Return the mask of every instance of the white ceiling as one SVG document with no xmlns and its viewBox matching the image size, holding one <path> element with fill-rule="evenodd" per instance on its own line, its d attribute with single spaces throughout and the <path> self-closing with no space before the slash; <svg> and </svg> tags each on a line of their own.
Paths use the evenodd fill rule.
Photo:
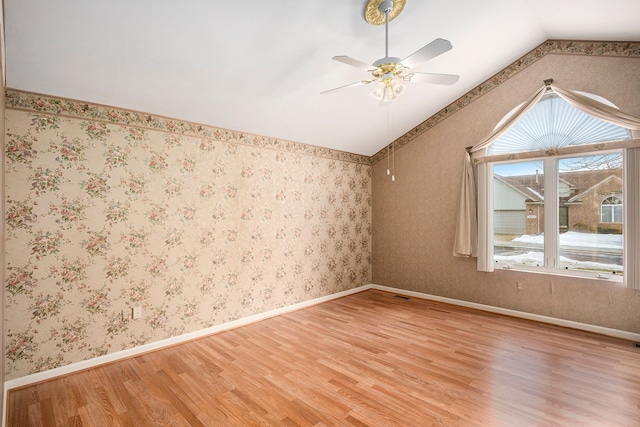
<svg viewBox="0 0 640 427">
<path fill-rule="evenodd" d="M 454 49 L 414 69 L 421 72 L 460 74 L 459 82 L 451 86 L 412 83 L 393 105 L 390 127 L 387 107 L 381 107 L 369 96 L 372 86 L 359 86 L 328 95 L 319 95 L 322 91 L 368 78 L 367 72 L 332 60 L 334 55 L 346 55 L 370 64 L 384 55 L 384 26 L 372 26 L 363 19 L 366 0 L 311 1 L 307 0 L 181 0 L 4 0 L 7 87 L 130 109 L 224 128 L 367 155 L 373 154 L 547 39 L 640 41 L 640 0 L 407 0 L 403 11 L 389 26 L 389 55 L 404 58 L 436 38 L 448 39 Z"/>
</svg>

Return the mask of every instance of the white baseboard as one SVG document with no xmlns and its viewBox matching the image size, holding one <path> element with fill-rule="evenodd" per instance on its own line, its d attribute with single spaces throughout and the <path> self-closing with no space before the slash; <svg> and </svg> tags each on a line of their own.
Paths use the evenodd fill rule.
<svg viewBox="0 0 640 427">
<path fill-rule="evenodd" d="M 396 288 L 371 284 L 349 290 L 280 308 L 189 333 L 102 356 L 14 379 L 6 381 L 4 385 L 5 396 L 7 390 L 24 386 L 112 362 L 188 341 L 238 327 L 335 299 L 370 289 L 374 289 L 461 306 L 501 314 L 547 323 L 600 334 L 632 341 L 640 341 L 640 334 L 567 320 L 476 303 Z"/>
<path fill-rule="evenodd" d="M 408 296 L 436 301 L 505 315 L 571 328 L 632 341 L 640 342 L 640 334 L 631 332 L 593 325 L 541 315 L 476 303 L 444 297 L 427 294 L 395 288 L 377 285 L 371 285 L 367 288 L 380 290 Z"/>
<path fill-rule="evenodd" d="M 25 386 L 101 365 L 141 354 L 188 341 L 235 328 L 308 307 L 314 305 L 370 289 L 371 285 L 367 285 L 334 294 L 276 309 L 200 330 L 174 337 L 154 342 L 137 347 L 104 355 L 87 360 L 6 381 L 4 385 L 4 400 L 6 408 L 6 395 L 8 390 Z"/>
<path fill-rule="evenodd" d="M 527 319 L 600 334 L 632 341 L 640 341 L 640 334 L 593 325 L 524 312 L 476 303 L 384 286 L 372 284 L 311 300 L 272 310 L 190 333 L 98 357 L 57 368 L 9 380 L 4 383 L 2 425 L 5 426 L 6 414 L 7 392 L 12 389 L 25 386 L 101 365 L 188 341 L 253 323 L 262 320 L 363 291 L 373 289 L 446 303 L 470 308 Z"/>
</svg>

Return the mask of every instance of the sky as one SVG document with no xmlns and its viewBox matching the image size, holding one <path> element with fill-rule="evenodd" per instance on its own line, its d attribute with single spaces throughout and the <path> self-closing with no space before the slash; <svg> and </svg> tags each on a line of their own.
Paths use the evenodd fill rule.
<svg viewBox="0 0 640 427">
<path fill-rule="evenodd" d="M 532 175 L 536 174 L 536 169 L 541 174 L 543 174 L 543 162 L 541 159 L 540 161 L 530 162 L 525 162 L 502 164 L 498 164 L 494 165 L 494 173 L 501 176 L 509 176 Z"/>
</svg>

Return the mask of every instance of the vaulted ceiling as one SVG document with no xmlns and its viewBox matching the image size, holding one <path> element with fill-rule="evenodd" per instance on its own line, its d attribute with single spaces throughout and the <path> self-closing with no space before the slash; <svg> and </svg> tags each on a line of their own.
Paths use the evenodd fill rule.
<svg viewBox="0 0 640 427">
<path fill-rule="evenodd" d="M 438 37 L 450 40 L 454 49 L 414 69 L 418 72 L 460 74 L 460 81 L 450 86 L 414 83 L 389 107 L 381 107 L 370 95 L 372 85 L 364 85 L 321 96 L 322 91 L 369 78 L 367 72 L 330 59 L 343 54 L 370 64 L 385 55 L 385 26 L 372 26 L 363 19 L 366 0 L 315 1 L 303 0 L 250 0 L 236 1 L 204 0 L 63 0 L 4 0 L 6 63 L 6 86 L 10 88 L 132 109 L 213 126 L 371 156 L 392 141 L 548 39 L 610 41 L 640 41 L 640 0 L 407 0 L 403 12 L 389 24 L 389 55 L 404 58 Z"/>
</svg>

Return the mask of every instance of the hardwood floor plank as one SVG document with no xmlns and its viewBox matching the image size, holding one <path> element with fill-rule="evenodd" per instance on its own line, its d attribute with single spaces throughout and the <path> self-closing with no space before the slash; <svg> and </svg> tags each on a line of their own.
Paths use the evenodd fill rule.
<svg viewBox="0 0 640 427">
<path fill-rule="evenodd" d="M 68 423 L 69 427 L 83 427 L 83 424 L 80 416 L 79 415 L 75 415 L 71 417 L 70 417 L 68 421 Z"/>
<path fill-rule="evenodd" d="M 9 391 L 7 399 L 8 427 L 47 426 L 343 426 L 437 426 L 480 427 L 574 426 L 578 425 L 628 427 L 640 425 L 640 351 L 627 341 L 416 298 L 402 299 L 391 293 L 369 290 L 196 340 L 33 385 Z"/>
<path fill-rule="evenodd" d="M 44 402 L 48 399 L 45 399 L 41 402 L 39 402 L 29 405 L 28 410 L 27 425 L 33 426 L 44 427 L 49 425 L 53 425 L 53 419 L 47 420 L 43 418 L 42 409 L 43 402 Z M 49 421 L 49 423 L 46 422 Z"/>
<path fill-rule="evenodd" d="M 178 420 L 174 419 L 174 408 L 170 407 L 169 402 L 161 395 L 154 393 L 155 385 L 154 380 L 151 378 L 148 383 L 143 380 L 127 382 L 126 386 L 130 394 L 134 396 L 141 402 L 145 409 L 139 421 L 142 424 L 155 425 L 170 426 L 189 425 L 185 423 L 183 424 Z"/>
</svg>

